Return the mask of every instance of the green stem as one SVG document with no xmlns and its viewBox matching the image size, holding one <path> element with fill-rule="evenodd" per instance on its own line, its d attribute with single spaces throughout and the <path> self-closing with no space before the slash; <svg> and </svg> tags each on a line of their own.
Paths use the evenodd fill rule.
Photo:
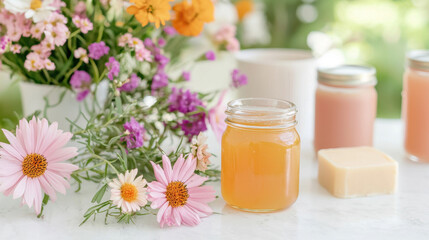
<svg viewBox="0 0 429 240">
<path fill-rule="evenodd" d="M 119 171 L 113 166 L 111 162 L 104 158 L 98 155 L 94 154 L 92 156 L 101 160 L 107 164 L 114 170 L 116 174 L 119 174 Z"/>
<path fill-rule="evenodd" d="M 77 65 L 66 73 L 64 80 L 65 82 L 68 78 L 69 80 L 69 78 L 71 75 L 72 74 L 78 69 L 79 69 L 79 68 L 82 64 L 82 60 L 80 60 Z"/>
<path fill-rule="evenodd" d="M 101 24 L 100 28 L 99 29 L 98 35 L 97 42 L 100 42 L 102 38 L 104 30 L 104 24 Z"/>
<path fill-rule="evenodd" d="M 91 65 L 92 65 L 95 76 L 95 83 L 98 83 L 100 79 L 99 78 L 99 73 L 98 68 L 96 64 L 93 60 L 94 59 L 90 59 Z"/>
<path fill-rule="evenodd" d="M 77 30 L 71 34 L 70 35 L 68 39 L 68 46 L 69 50 L 73 52 L 72 45 L 72 38 L 79 33 L 80 33 L 80 29 Z"/>
<path fill-rule="evenodd" d="M 59 50 L 60 54 L 63 58 L 64 62 L 67 62 L 67 56 L 64 51 L 62 47 L 58 47 L 57 49 Z"/>
</svg>

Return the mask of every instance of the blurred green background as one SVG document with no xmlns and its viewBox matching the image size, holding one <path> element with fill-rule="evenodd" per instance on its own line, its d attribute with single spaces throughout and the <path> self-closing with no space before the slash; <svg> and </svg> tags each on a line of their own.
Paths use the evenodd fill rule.
<svg viewBox="0 0 429 240">
<path fill-rule="evenodd" d="M 266 16 L 268 21 L 268 26 L 271 33 L 271 43 L 266 47 L 304 48 L 309 49 L 309 34 L 313 32 L 312 49 L 316 56 L 326 54 L 323 62 L 339 62 L 339 58 L 344 58 L 343 63 L 358 64 L 366 64 L 371 65 L 377 69 L 378 84 L 376 87 L 379 95 L 378 106 L 378 117 L 385 118 L 399 118 L 401 110 L 402 77 L 405 66 L 405 55 L 408 50 L 417 49 L 429 49 L 429 0 L 423 0 L 275 0 L 264 0 Z M 262 47 L 256 45 L 244 47 Z"/>
<path fill-rule="evenodd" d="M 312 49 L 316 56 L 324 57 L 324 63 L 335 63 L 341 61 L 347 63 L 368 64 L 376 67 L 378 82 L 377 88 L 379 96 L 378 111 L 378 117 L 389 118 L 400 118 L 401 102 L 402 76 L 405 64 L 405 54 L 407 50 L 416 49 L 429 49 L 429 1 L 425 0 L 332 0 L 263 0 L 264 10 L 271 38 L 269 43 L 261 45 L 244 45 L 244 47 L 273 47 L 296 48 Z M 8 75 L 0 74 L 0 128 L 8 124 L 5 118 L 14 119 L 14 112 L 21 114 L 21 108 L 18 84 L 8 80 Z M 0 141 L 2 137 L 0 132 Z"/>
</svg>

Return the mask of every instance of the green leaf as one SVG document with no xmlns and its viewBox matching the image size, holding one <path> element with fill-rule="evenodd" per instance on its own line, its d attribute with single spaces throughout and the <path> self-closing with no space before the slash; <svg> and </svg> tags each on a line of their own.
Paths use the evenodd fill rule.
<svg viewBox="0 0 429 240">
<path fill-rule="evenodd" d="M 103 185 L 100 189 L 94 196 L 91 202 L 93 203 L 95 202 L 100 203 L 103 197 L 108 186 L 108 184 L 107 183 Z"/>
<path fill-rule="evenodd" d="M 118 114 L 122 114 L 123 112 L 122 105 L 122 101 L 120 97 L 121 96 L 117 96 L 115 99 L 116 105 L 116 109 Z"/>
</svg>

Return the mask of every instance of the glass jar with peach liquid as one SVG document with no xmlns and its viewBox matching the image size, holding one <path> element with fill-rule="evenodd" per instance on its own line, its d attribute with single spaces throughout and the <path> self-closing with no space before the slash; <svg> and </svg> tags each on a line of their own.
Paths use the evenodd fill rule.
<svg viewBox="0 0 429 240">
<path fill-rule="evenodd" d="M 225 201 L 232 207 L 247 211 L 258 212 L 269 212 L 286 208 L 294 203 L 298 197 L 299 187 L 300 138 L 295 128 L 296 124 L 296 108 L 293 103 L 281 100 L 258 98 L 249 98 L 231 101 L 228 105 L 226 122 L 227 126 L 222 141 L 222 166 L 221 177 L 222 195 Z"/>
<path fill-rule="evenodd" d="M 405 122 L 405 149 L 409 159 L 416 161 L 429 162 L 429 50 L 417 50 L 415 51 L 411 51 L 408 55 L 408 67 L 404 75 L 403 92 L 402 116 Z"/>
</svg>

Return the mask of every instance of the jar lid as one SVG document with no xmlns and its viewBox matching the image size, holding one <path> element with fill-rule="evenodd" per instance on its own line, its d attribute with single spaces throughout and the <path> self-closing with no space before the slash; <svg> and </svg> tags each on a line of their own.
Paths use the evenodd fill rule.
<svg viewBox="0 0 429 240">
<path fill-rule="evenodd" d="M 235 126 L 247 128 L 266 129 L 288 128 L 297 124 L 296 119 L 297 107 L 291 102 L 277 99 L 261 98 L 245 98 L 234 100 L 229 102 L 225 112 L 227 116 L 226 121 L 228 123 Z"/>
<path fill-rule="evenodd" d="M 372 85 L 376 85 L 377 81 L 375 76 L 376 72 L 375 68 L 369 66 L 355 65 L 341 65 L 336 67 L 330 68 L 324 68 L 318 69 L 318 79 L 319 83 L 336 86 L 351 87 L 355 86 Z"/>
<path fill-rule="evenodd" d="M 410 67 L 418 69 L 429 70 L 429 50 L 415 50 L 408 52 L 407 56 L 408 64 Z"/>
</svg>

